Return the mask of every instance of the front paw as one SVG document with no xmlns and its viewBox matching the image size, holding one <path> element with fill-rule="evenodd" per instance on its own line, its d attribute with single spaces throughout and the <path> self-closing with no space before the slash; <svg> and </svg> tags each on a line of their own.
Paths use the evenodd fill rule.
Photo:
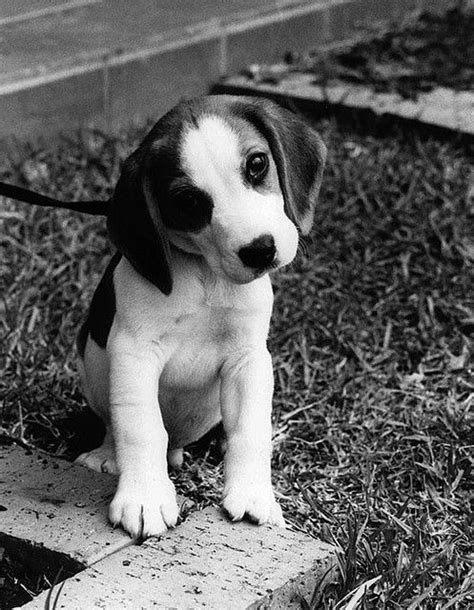
<svg viewBox="0 0 474 610">
<path fill-rule="evenodd" d="M 158 536 L 166 532 L 168 528 L 175 527 L 179 513 L 174 486 L 169 479 L 161 483 L 152 483 L 148 481 L 128 483 L 120 481 L 118 489 L 109 509 L 109 518 L 114 526 L 120 526 L 133 537 L 144 538 L 151 536 Z"/>
<path fill-rule="evenodd" d="M 275 500 L 272 488 L 268 485 L 244 484 L 230 486 L 224 492 L 223 507 L 233 522 L 243 519 L 245 515 L 249 520 L 260 525 L 265 524 L 278 525 L 276 526 L 285 527 L 285 522 L 283 518 L 281 509 Z"/>
</svg>

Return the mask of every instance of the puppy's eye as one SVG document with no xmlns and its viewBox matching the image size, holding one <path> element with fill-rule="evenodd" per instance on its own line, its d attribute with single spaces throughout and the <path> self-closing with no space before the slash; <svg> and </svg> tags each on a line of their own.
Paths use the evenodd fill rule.
<svg viewBox="0 0 474 610">
<path fill-rule="evenodd" d="M 269 164 L 268 160 L 268 156 L 264 153 L 255 153 L 248 157 L 246 164 L 246 177 L 248 181 L 252 184 L 259 184 L 263 180 L 267 173 Z"/>
<path fill-rule="evenodd" d="M 196 231 L 201 229 L 209 223 L 211 219 L 213 206 L 211 198 L 207 194 L 196 189 L 184 189 L 170 195 L 168 201 L 164 200 L 161 210 L 162 217 L 165 225 L 172 229 L 188 231 Z"/>
<path fill-rule="evenodd" d="M 175 203 L 182 211 L 187 212 L 191 212 L 196 209 L 199 205 L 199 199 L 197 195 L 191 192 L 186 192 L 181 194 L 175 198 Z"/>
</svg>

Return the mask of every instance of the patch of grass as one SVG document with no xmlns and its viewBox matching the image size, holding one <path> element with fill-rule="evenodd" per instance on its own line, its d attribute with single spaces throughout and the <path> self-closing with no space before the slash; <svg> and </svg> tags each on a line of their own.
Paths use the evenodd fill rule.
<svg viewBox="0 0 474 610">
<path fill-rule="evenodd" d="M 276 299 L 270 342 L 276 379 L 274 406 L 274 483 L 290 526 L 336 544 L 341 575 L 339 583 L 315 592 L 306 605 L 318 608 L 467 608 L 474 603 L 469 587 L 472 528 L 469 509 L 469 487 L 472 459 L 472 419 L 469 411 L 474 393 L 470 342 L 474 328 L 472 282 L 474 201 L 468 157 L 453 144 L 391 135 L 377 138 L 344 131 L 331 121 L 317 125 L 329 146 L 329 160 L 314 228 L 295 264 L 274 276 Z M 60 455 L 72 457 L 99 433 L 86 425 L 81 439 L 77 425 L 85 404 L 77 383 L 72 345 L 79 325 L 110 252 L 102 220 L 5 202 L 0 211 L 3 223 L 0 259 L 2 298 L 1 430 L 7 434 Z M 107 198 L 118 176 L 120 163 L 145 132 L 132 130 L 114 138 L 92 131 L 53 150 L 27 150 L 19 163 L 13 161 L 2 178 L 66 199 Z M 211 448 L 190 450 L 181 473 L 173 475 L 179 491 L 188 497 L 188 511 L 219 500 L 222 472 Z"/>
</svg>

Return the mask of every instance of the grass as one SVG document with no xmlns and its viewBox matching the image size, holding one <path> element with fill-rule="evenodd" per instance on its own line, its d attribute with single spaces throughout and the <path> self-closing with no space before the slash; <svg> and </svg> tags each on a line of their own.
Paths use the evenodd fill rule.
<svg viewBox="0 0 474 610">
<path fill-rule="evenodd" d="M 453 144 L 393 134 L 377 137 L 350 132 L 330 121 L 317 125 L 329 146 L 328 165 L 312 238 L 306 241 L 295 264 L 274 276 L 276 299 L 270 342 L 276 379 L 274 406 L 274 479 L 277 495 L 290 526 L 336 545 L 341 577 L 337 584 L 318 588 L 311 599 L 301 601 L 305 608 L 472 608 L 472 523 L 469 510 L 469 486 L 472 461 L 472 419 L 469 412 L 474 390 L 470 354 L 474 322 L 472 287 L 474 192 L 467 154 Z M 77 384 L 72 343 L 110 252 L 102 220 L 66 212 L 55 212 L 4 201 L 0 210 L 3 225 L 0 258 L 2 356 L 0 430 L 6 435 L 70 458 L 99 439 L 99 426 L 85 416 L 85 403 Z M 52 148 L 26 149 L 5 171 L 4 178 L 65 199 L 107 197 L 117 179 L 121 161 L 143 135 L 143 130 L 132 129 L 114 138 L 92 131 Z M 190 449 L 184 467 L 174 478 L 179 492 L 188 496 L 188 511 L 219 501 L 222 473 L 212 445 Z"/>
</svg>

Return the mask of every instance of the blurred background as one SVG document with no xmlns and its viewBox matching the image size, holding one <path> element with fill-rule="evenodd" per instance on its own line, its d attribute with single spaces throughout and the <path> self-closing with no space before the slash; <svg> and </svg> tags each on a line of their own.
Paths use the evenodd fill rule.
<svg viewBox="0 0 474 610">
<path fill-rule="evenodd" d="M 158 117 L 183 97 L 206 93 L 222 76 L 235 74 L 253 64 L 282 61 L 286 54 L 304 53 L 343 42 L 361 31 L 361 27 L 384 21 L 400 23 L 416 12 L 428 9 L 434 13 L 446 10 L 446 0 L 217 0 L 29 0 L 3 0 L 0 4 L 0 141 L 5 148 L 11 140 L 24 140 L 93 125 L 104 129 L 114 129 L 137 118 Z"/>
</svg>

